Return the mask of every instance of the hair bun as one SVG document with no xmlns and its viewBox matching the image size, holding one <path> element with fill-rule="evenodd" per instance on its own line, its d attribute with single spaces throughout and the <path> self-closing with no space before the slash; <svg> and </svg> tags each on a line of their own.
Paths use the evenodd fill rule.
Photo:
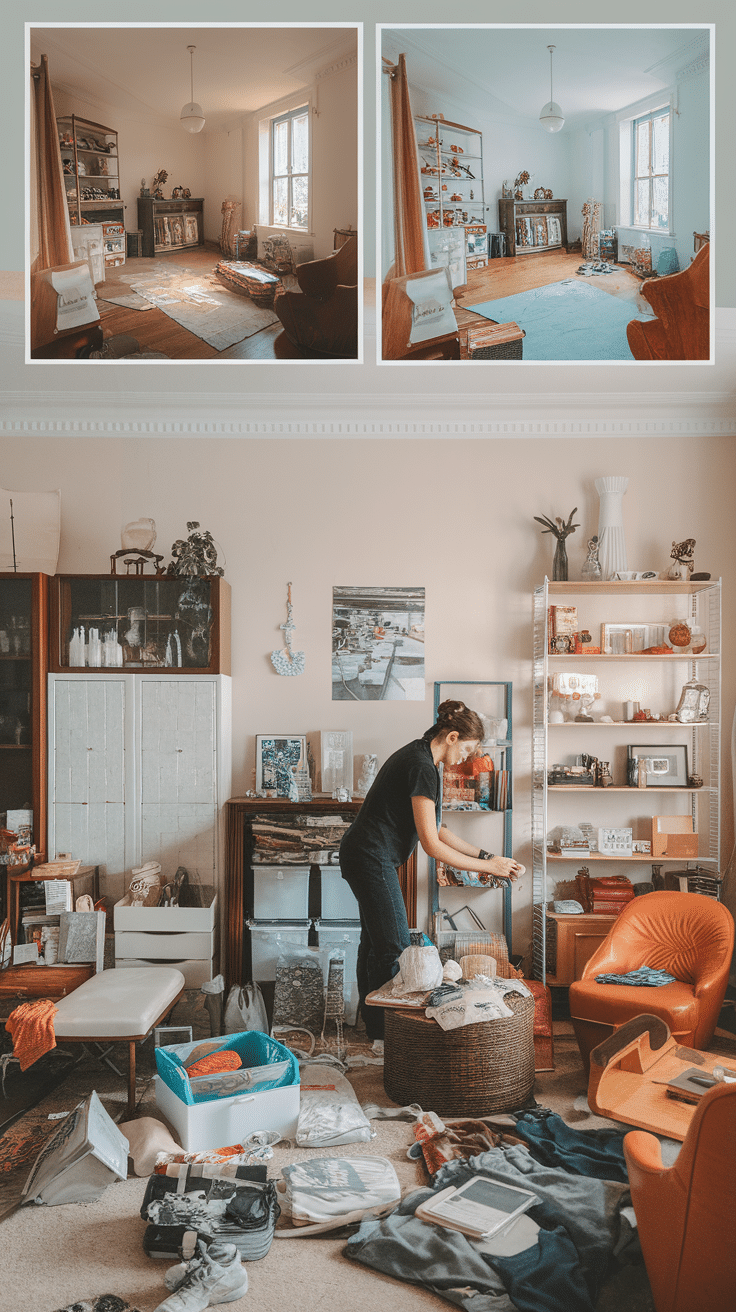
<svg viewBox="0 0 736 1312">
<path fill-rule="evenodd" d="M 461 713 L 466 711 L 466 706 L 462 701 L 454 700 L 446 700 L 439 705 L 437 713 L 438 720 L 443 721 L 447 721 L 451 720 Z"/>
</svg>

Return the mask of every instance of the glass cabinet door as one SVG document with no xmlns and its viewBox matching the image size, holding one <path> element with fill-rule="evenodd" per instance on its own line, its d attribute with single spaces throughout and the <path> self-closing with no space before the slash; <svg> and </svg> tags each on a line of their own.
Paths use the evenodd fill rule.
<svg viewBox="0 0 736 1312">
<path fill-rule="evenodd" d="M 47 652 L 46 625 L 47 580 L 45 575 L 2 572 L 0 576 L 0 827 L 18 834 L 19 842 L 35 843 L 40 852 L 45 842 L 45 713 Z M 9 863 L 8 842 L 0 837 L 0 867 Z"/>
<path fill-rule="evenodd" d="M 165 670 L 224 672 L 219 666 L 224 654 L 221 631 L 224 598 L 229 598 L 229 587 L 221 578 L 197 577 L 92 576 L 62 576 L 55 579 L 53 626 L 55 649 L 51 668 L 63 671 L 78 669 L 154 671 Z"/>
</svg>

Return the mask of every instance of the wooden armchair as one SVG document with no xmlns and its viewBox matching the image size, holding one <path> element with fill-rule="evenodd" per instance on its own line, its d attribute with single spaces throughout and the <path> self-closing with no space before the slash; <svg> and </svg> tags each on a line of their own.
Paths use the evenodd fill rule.
<svg viewBox="0 0 736 1312">
<path fill-rule="evenodd" d="M 651 279 L 644 284 L 641 294 L 648 300 L 658 317 L 654 320 L 632 320 L 627 326 L 627 339 L 634 358 L 638 360 L 707 360 L 710 354 L 709 309 L 709 242 L 704 242 L 692 262 L 685 270 L 659 279 Z"/>
<path fill-rule="evenodd" d="M 358 326 L 358 236 L 352 236 L 336 252 L 323 259 L 308 262 L 296 267 L 296 276 L 300 291 L 277 290 L 274 308 L 290 341 L 296 346 L 340 358 L 354 358 L 357 354 Z"/>
</svg>

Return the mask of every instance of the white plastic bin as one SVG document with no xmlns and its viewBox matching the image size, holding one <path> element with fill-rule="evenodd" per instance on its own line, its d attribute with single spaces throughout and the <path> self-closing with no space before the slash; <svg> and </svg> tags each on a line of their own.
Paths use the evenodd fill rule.
<svg viewBox="0 0 736 1312">
<path fill-rule="evenodd" d="M 345 1023 L 352 1025 L 356 1023 L 359 998 L 356 973 L 357 967 L 357 955 L 361 932 L 360 923 L 353 920 L 347 920 L 327 924 L 321 920 L 315 921 L 323 970 L 326 979 L 328 958 L 330 950 L 339 949 L 345 951 L 345 980 L 344 989 L 345 1011 Z"/>
<path fill-rule="evenodd" d="M 283 951 L 308 946 L 310 920 L 286 921 L 265 921 L 247 920 L 251 935 L 252 977 L 254 981 L 261 982 L 275 981 L 277 960 Z"/>
<path fill-rule="evenodd" d="M 105 265 L 102 224 L 92 223 L 81 226 L 71 226 L 71 237 L 75 258 L 81 260 L 87 260 L 93 284 L 97 285 L 105 281 Z"/>
<path fill-rule="evenodd" d="M 257 866 L 253 865 L 254 891 L 254 920 L 302 919 L 308 916 L 309 866 Z"/>
<path fill-rule="evenodd" d="M 189 1105 L 185 1103 L 156 1075 L 154 1079 L 156 1103 L 159 1109 L 170 1123 L 185 1151 L 198 1152 L 240 1142 L 252 1132 L 262 1130 L 275 1130 L 284 1138 L 295 1138 L 299 1112 L 300 1085 L 291 1085 L 260 1092 L 252 1091 L 231 1097 Z"/>
<path fill-rule="evenodd" d="M 321 866 L 320 870 L 321 886 L 321 911 L 320 920 L 325 921 L 359 921 L 359 906 L 356 898 L 347 882 L 343 879 L 339 867 Z"/>
</svg>

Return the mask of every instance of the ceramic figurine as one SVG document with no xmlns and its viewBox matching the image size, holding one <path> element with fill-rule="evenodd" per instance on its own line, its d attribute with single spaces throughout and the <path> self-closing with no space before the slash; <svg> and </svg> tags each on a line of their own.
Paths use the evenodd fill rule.
<svg viewBox="0 0 736 1312">
<path fill-rule="evenodd" d="M 670 555 L 674 563 L 668 570 L 667 578 L 674 580 L 689 581 L 694 569 L 694 551 L 696 543 L 696 539 L 686 539 L 679 543 L 673 541 Z"/>
<path fill-rule="evenodd" d="M 601 580 L 602 574 L 600 563 L 598 557 L 598 536 L 594 535 L 587 543 L 588 550 L 588 554 L 581 570 L 582 581 L 591 582 Z"/>
<path fill-rule="evenodd" d="M 566 523 L 560 517 L 556 517 L 554 522 L 546 516 L 540 517 L 534 516 L 535 521 L 547 526 L 542 531 L 551 533 L 558 539 L 553 564 L 553 581 L 568 581 L 568 563 L 565 540 L 580 525 L 572 524 L 572 519 L 577 510 L 575 507 L 570 514 Z"/>
</svg>

